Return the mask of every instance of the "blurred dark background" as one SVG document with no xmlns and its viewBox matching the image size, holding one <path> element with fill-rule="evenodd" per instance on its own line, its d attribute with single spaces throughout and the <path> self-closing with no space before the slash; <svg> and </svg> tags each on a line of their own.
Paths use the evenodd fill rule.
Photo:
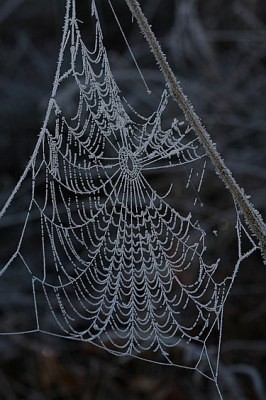
<svg viewBox="0 0 266 400">
<path fill-rule="evenodd" d="M 239 183 L 251 197 L 252 202 L 266 220 L 266 39 L 266 0 L 142 0 L 140 3 L 157 36 L 180 83 Z M 117 358 L 89 344 L 56 339 L 45 335 L 29 336 L 0 337 L 0 399 L 12 400 L 21 399 L 58 399 L 105 400 L 111 399 L 146 400 L 187 400 L 216 399 L 215 386 L 195 373 L 173 367 L 165 367 L 133 359 Z M 65 7 L 65 0 L 0 0 L 0 206 L 2 206 L 22 173 L 33 150 L 43 121 L 53 82 L 61 38 Z M 266 271 L 258 251 L 242 264 L 225 307 L 223 338 L 221 353 L 220 378 L 225 400 L 266 399 Z M 126 100 L 141 113 L 148 116 L 157 106 L 165 83 L 136 25 L 132 24 L 124 0 L 112 0 L 122 26 L 152 94 L 148 96 L 106 0 L 96 0 L 113 73 Z M 225 267 L 232 271 L 237 245 L 235 235 L 225 228 L 234 220 L 235 209 L 228 199 L 228 195 L 207 166 L 203 196 L 209 207 L 204 217 L 205 225 L 211 230 L 220 230 L 220 235 L 209 249 L 210 253 L 220 252 L 225 257 Z M 78 18 L 83 21 L 82 34 L 85 42 L 91 41 L 89 0 L 77 0 Z M 175 179 L 175 171 L 157 175 L 154 184 L 164 194 L 170 182 Z M 174 193 L 170 201 L 175 208 L 186 210 L 190 207 L 182 199 L 182 193 Z M 177 106 L 171 105 L 168 118 L 182 118 Z M 1 248 L 0 259 L 4 254 L 5 249 Z"/>
</svg>

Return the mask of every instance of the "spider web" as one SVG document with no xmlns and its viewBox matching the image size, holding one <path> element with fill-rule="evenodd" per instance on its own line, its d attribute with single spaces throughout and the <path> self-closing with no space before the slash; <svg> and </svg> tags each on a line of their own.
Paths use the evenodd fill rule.
<svg viewBox="0 0 266 400">
<path fill-rule="evenodd" d="M 3 334 L 34 332 L 38 331 L 78 340 L 89 341 L 117 355 L 130 355 L 172 365 L 172 349 L 178 347 L 182 349 L 197 348 L 198 354 L 195 360 L 179 366 L 195 369 L 216 382 L 221 335 L 223 306 L 241 260 L 255 250 L 256 246 L 245 229 L 237 212 L 237 229 L 239 240 L 239 259 L 231 276 L 217 283 L 214 276 L 219 264 L 219 259 L 209 265 L 204 261 L 205 243 L 205 232 L 190 214 L 182 215 L 171 207 L 152 187 L 144 173 L 150 170 L 188 165 L 206 157 L 190 126 L 186 128 L 175 119 L 169 129 L 162 129 L 162 115 L 168 104 L 168 91 L 164 90 L 158 109 L 149 117 L 143 117 L 129 107 L 129 111 L 137 118 L 134 122 L 121 98 L 109 64 L 95 2 L 91 3 L 91 21 L 95 34 L 95 47 L 90 51 L 82 41 L 74 1 L 68 0 L 63 35 L 55 81 L 44 124 L 32 156 L 21 178 L 0 214 L 4 228 L 10 224 L 5 214 L 8 208 L 14 213 L 15 198 L 31 176 L 31 196 L 16 248 L 0 270 L 2 297 L 8 297 L 6 282 L 13 277 L 28 276 L 27 297 L 33 299 L 27 304 L 34 317 L 34 323 L 23 320 L 22 327 L 2 328 Z M 213 329 L 218 332 L 216 357 L 208 355 L 207 343 Z M 252 245 L 251 251 L 242 254 L 240 235 L 246 235 Z M 28 232 L 36 234 L 33 253 L 26 238 Z M 72 103 L 68 101 L 69 92 L 74 93 Z M 203 172 L 200 176 L 199 188 L 203 178 Z"/>
</svg>

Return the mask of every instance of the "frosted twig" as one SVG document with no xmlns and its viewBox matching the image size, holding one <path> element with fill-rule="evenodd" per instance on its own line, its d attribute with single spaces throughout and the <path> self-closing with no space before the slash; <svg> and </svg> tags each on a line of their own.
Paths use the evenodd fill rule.
<svg viewBox="0 0 266 400">
<path fill-rule="evenodd" d="M 150 46 L 153 53 L 164 76 L 170 92 L 175 101 L 178 103 L 185 116 L 195 131 L 215 167 L 217 173 L 231 193 L 239 207 L 252 231 L 259 240 L 264 262 L 266 265 L 266 226 L 260 214 L 248 199 L 243 189 L 238 185 L 231 172 L 227 167 L 207 132 L 186 96 L 184 94 L 172 70 L 167 61 L 166 57 L 161 48 L 160 45 L 140 7 L 136 0 L 126 0 L 127 3 L 132 13 L 135 17 L 146 39 Z"/>
</svg>

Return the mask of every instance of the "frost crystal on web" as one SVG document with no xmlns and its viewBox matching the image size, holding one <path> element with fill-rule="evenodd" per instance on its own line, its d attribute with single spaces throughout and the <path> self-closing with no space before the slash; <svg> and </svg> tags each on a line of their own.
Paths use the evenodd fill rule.
<svg viewBox="0 0 266 400">
<path fill-rule="evenodd" d="M 79 340 L 90 341 L 118 355 L 132 355 L 142 358 L 149 358 L 148 351 L 156 352 L 156 362 L 172 364 L 171 349 L 177 346 L 184 348 L 195 345 L 201 349 L 192 367 L 207 375 L 206 366 L 201 370 L 201 361 L 208 364 L 211 379 L 216 379 L 216 366 L 209 359 L 206 343 L 214 325 L 221 329 L 222 310 L 233 276 L 217 284 L 213 276 L 218 266 L 218 261 L 210 265 L 205 264 L 203 257 L 205 249 L 204 239 L 205 233 L 191 215 L 183 215 L 169 206 L 164 197 L 159 196 L 145 177 L 145 171 L 189 164 L 202 157 L 198 141 L 189 127 L 183 132 L 175 119 L 170 128 L 164 131 L 161 122 L 162 114 L 168 103 L 168 92 L 164 91 L 158 109 L 147 119 L 135 113 L 141 122 L 134 122 L 125 109 L 110 68 L 95 4 L 93 0 L 91 20 L 95 28 L 95 47 L 90 51 L 82 40 L 75 12 L 75 2 L 68 0 L 63 37 L 55 81 L 44 124 L 32 157 L 22 177 L 1 213 L 2 218 L 28 175 L 32 177 L 32 194 L 16 249 L 1 268 L 1 280 L 14 270 L 23 269 L 31 284 L 35 325 L 32 329 L 16 330 L 26 332 L 40 331 Z M 28 243 L 23 240 L 28 230 L 33 228 L 40 232 L 39 251 L 41 257 L 37 262 L 29 253 Z M 67 96 L 72 89 L 76 96 L 76 103 L 69 103 Z"/>
</svg>

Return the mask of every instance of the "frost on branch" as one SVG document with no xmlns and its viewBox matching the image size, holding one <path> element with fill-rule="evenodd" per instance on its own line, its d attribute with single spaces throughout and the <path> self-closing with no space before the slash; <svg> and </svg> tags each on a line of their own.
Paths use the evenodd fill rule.
<svg viewBox="0 0 266 400">
<path fill-rule="evenodd" d="M 32 293 L 29 309 L 34 318 L 7 333 L 40 331 L 68 338 L 92 342 L 118 355 L 132 355 L 148 359 L 151 349 L 157 362 L 172 364 L 171 349 L 177 346 L 183 349 L 193 344 L 200 348 L 198 358 L 190 365 L 216 381 L 216 366 L 212 365 L 206 346 L 210 333 L 214 328 L 221 332 L 223 305 L 240 262 L 245 256 L 239 246 L 239 260 L 232 275 L 219 282 L 215 281 L 215 273 L 219 265 L 219 260 L 209 264 L 204 261 L 205 233 L 189 211 L 185 214 L 175 210 L 152 187 L 145 175 L 147 171 L 175 167 L 190 168 L 187 187 L 189 186 L 194 162 L 205 156 L 190 125 L 186 129 L 175 119 L 167 130 L 162 128 L 163 113 L 168 104 L 168 91 L 163 91 L 159 105 L 148 118 L 136 113 L 138 123 L 130 117 L 119 95 L 119 90 L 111 72 L 95 3 L 92 1 L 91 21 L 94 25 L 95 41 L 93 49 L 89 50 L 82 40 L 75 12 L 75 2 L 68 0 L 67 10 L 57 72 L 45 120 L 36 148 L 23 176 L 7 204 L 12 209 L 12 200 L 17 195 L 22 184 L 31 179 L 31 197 L 15 249 L 1 268 L 0 287 L 4 292 L 5 280 L 16 271 L 27 276 L 27 290 Z M 35 248 L 41 256 L 38 260 L 31 256 L 26 238 L 33 229 L 36 233 Z M 75 102 L 69 103 L 67 94 L 70 89 L 75 93 Z M 202 172 L 195 192 L 199 192 L 204 177 Z M 239 243 L 242 224 L 238 222 Z M 3 226 L 8 225 L 4 215 L 2 219 Z M 252 252 L 257 247 L 253 242 Z"/>
</svg>

